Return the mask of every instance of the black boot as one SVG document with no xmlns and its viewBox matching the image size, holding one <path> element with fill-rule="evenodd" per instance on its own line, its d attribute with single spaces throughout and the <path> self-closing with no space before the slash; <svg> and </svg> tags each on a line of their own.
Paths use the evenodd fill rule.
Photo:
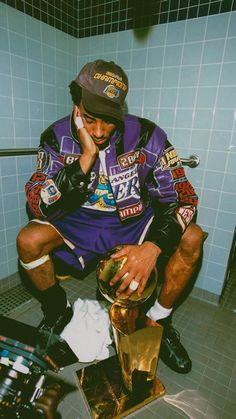
<svg viewBox="0 0 236 419">
<path fill-rule="evenodd" d="M 160 351 L 159 357 L 169 368 L 176 372 L 185 374 L 191 371 L 192 363 L 189 357 L 187 352 L 183 346 L 180 341 L 180 335 L 178 331 L 172 326 L 170 318 L 159 320 L 156 321 L 163 326 L 163 333 Z"/>
<path fill-rule="evenodd" d="M 39 332 L 43 332 L 43 331 L 52 333 L 58 335 L 62 332 L 65 327 L 70 321 L 73 315 L 73 311 L 72 307 L 69 302 L 68 305 L 64 311 L 55 319 L 56 318 L 53 319 L 45 315 L 42 320 L 38 326 L 38 330 Z"/>
<path fill-rule="evenodd" d="M 70 321 L 73 315 L 73 310 L 71 305 L 67 300 L 66 294 L 63 288 L 57 283 L 54 286 L 46 290 L 41 293 L 41 305 L 44 315 L 44 317 L 40 323 L 38 327 L 38 332 L 47 332 L 55 334 L 60 335 L 64 328 Z"/>
</svg>

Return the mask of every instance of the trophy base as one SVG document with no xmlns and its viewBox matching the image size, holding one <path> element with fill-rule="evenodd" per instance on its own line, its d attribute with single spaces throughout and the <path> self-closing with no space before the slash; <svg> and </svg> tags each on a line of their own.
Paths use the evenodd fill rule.
<svg viewBox="0 0 236 419">
<path fill-rule="evenodd" d="M 84 397 L 87 403 L 91 413 L 91 417 L 95 419 L 116 419 L 124 417 L 141 408 L 161 396 L 165 393 L 165 388 L 158 378 L 151 381 L 146 381 L 140 380 L 139 384 L 136 385 L 135 391 L 131 393 L 124 387 L 120 367 L 119 361 L 117 356 L 113 356 L 109 358 L 79 370 L 76 373 L 77 378 Z"/>
</svg>

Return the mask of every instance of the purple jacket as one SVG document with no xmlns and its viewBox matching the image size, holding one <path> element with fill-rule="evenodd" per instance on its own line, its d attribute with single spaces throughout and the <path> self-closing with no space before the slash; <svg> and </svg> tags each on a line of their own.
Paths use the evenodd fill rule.
<svg viewBox="0 0 236 419">
<path fill-rule="evenodd" d="M 196 210 L 197 198 L 195 191 L 187 179 L 179 157 L 174 148 L 167 139 L 165 132 L 151 121 L 126 114 L 123 133 L 117 130 L 113 135 L 108 146 L 105 151 L 105 162 L 108 175 L 120 219 L 125 222 L 133 217 L 140 217 L 148 206 L 153 207 L 155 216 L 149 232 L 148 239 L 155 242 L 164 250 L 174 246 L 178 243 L 183 232 L 192 219 Z M 49 220 L 56 217 L 62 217 L 65 213 L 82 204 L 95 190 L 98 183 L 98 179 L 100 162 L 98 157 L 88 176 L 83 173 L 79 164 L 79 158 L 81 150 L 73 121 L 69 115 L 51 125 L 42 135 L 37 160 L 37 170 L 26 185 L 26 191 L 29 211 L 33 217 Z"/>
</svg>

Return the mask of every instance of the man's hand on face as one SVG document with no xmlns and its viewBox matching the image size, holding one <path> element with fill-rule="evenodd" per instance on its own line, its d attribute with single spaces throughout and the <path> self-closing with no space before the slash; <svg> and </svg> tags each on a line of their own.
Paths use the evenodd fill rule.
<svg viewBox="0 0 236 419">
<path fill-rule="evenodd" d="M 92 154 L 93 155 L 97 155 L 99 150 L 97 146 L 94 142 L 92 138 L 85 127 L 84 126 L 84 122 L 82 116 L 81 117 L 80 107 L 76 106 L 74 106 L 74 110 L 73 114 L 74 120 L 76 127 L 79 132 L 79 140 L 84 153 Z"/>
<path fill-rule="evenodd" d="M 135 287 L 132 287 L 133 284 L 137 286 L 137 293 L 140 298 L 145 288 L 152 271 L 155 267 L 158 258 L 161 252 L 161 249 L 153 243 L 147 241 L 140 245 L 129 245 L 125 246 L 120 250 L 111 256 L 114 261 L 118 260 L 122 258 L 126 257 L 127 259 L 123 266 L 110 281 L 110 285 L 112 286 L 124 276 L 125 276 L 121 284 L 116 293 L 117 298 L 126 288 L 126 296 L 128 297 L 136 290 Z"/>
<path fill-rule="evenodd" d="M 78 106 L 74 106 L 73 114 L 74 122 L 78 132 L 78 136 L 81 147 L 83 151 L 79 161 L 80 163 L 81 168 L 86 175 L 91 168 L 95 161 L 98 154 L 99 150 L 97 146 L 84 126 L 82 117 L 81 116 L 80 108 Z"/>
</svg>

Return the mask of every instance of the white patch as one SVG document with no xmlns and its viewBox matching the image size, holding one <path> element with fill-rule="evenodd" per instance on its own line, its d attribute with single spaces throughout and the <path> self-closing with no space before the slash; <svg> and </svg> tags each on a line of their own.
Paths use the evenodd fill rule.
<svg viewBox="0 0 236 419">
<path fill-rule="evenodd" d="M 140 188 L 139 179 L 136 166 L 135 168 L 130 169 L 118 174 L 110 176 L 110 182 L 112 187 L 115 200 L 120 202 L 125 200 L 128 198 L 132 197 L 136 199 L 140 199 Z"/>
<path fill-rule="evenodd" d="M 47 179 L 49 180 L 46 180 L 42 188 L 41 193 L 41 197 L 44 203 L 48 205 L 50 205 L 57 201 L 61 196 L 61 192 L 60 192 L 52 179 Z"/>
<path fill-rule="evenodd" d="M 184 232 L 186 228 L 190 222 L 193 217 L 195 210 L 191 207 L 179 207 L 176 211 L 176 212 L 177 219 L 181 227 Z"/>
</svg>

